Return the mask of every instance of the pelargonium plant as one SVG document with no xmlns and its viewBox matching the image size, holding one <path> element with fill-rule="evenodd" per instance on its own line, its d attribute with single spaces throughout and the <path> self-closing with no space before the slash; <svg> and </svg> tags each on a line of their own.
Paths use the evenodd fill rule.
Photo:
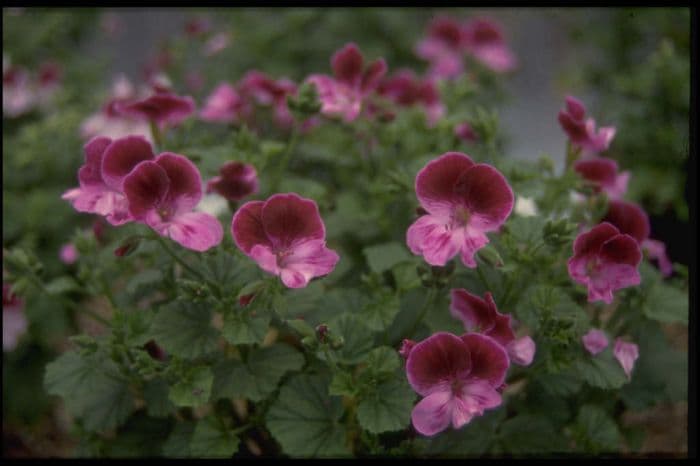
<svg viewBox="0 0 700 466">
<path fill-rule="evenodd" d="M 79 443 L 78 456 L 244 457 L 491 456 L 617 453 L 639 449 L 639 432 L 626 424 L 623 413 L 677 398 L 678 354 L 666 344 L 661 324 L 687 321 L 687 273 L 667 256 L 642 207 L 625 197 L 636 171 L 605 156 L 616 135 L 629 130 L 621 125 L 598 128 L 580 100 L 568 95 L 563 110 L 548 122 L 568 137 L 563 170 L 556 170 L 550 157 L 515 163 L 505 158 L 494 113 L 478 106 L 479 95 L 518 63 L 499 25 L 491 20 L 438 17 L 415 47 L 417 70 L 389 62 L 358 40 L 328 49 L 321 65 L 294 80 L 274 73 L 262 55 L 254 68 L 203 81 L 202 92 L 185 95 L 191 76 L 181 49 L 149 71 L 167 73 L 167 80 L 147 81 L 140 92 L 120 77 L 103 106 L 76 119 L 76 135 L 84 139 L 82 153 L 52 154 L 82 163 L 58 201 L 81 222 L 55 253 L 62 274 L 49 280 L 38 259 L 20 247 L 3 251 L 3 350 L 9 354 L 36 331 L 31 301 L 45 295 L 70 309 L 82 322 L 65 351 L 45 367 L 44 388 L 63 402 Z M 224 40 L 208 20 L 199 17 L 183 28 L 181 41 L 196 55 L 205 43 L 208 61 L 238 51 L 238 39 Z M 466 84 L 473 90 L 463 100 L 447 98 Z"/>
</svg>

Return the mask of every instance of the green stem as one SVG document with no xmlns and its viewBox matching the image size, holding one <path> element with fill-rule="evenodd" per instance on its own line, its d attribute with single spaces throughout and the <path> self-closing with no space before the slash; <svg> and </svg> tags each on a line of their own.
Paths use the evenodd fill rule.
<svg viewBox="0 0 700 466">
<path fill-rule="evenodd" d="M 414 322 L 410 330 L 407 334 L 407 338 L 412 338 L 414 335 L 419 325 L 422 321 L 427 313 L 428 310 L 432 304 L 437 294 L 436 289 L 431 287 L 428 292 L 423 307 L 420 312 L 417 318 Z"/>
<path fill-rule="evenodd" d="M 293 151 L 296 146 L 299 137 L 299 133 L 296 124 L 292 128 L 292 132 L 288 141 L 287 146 L 285 152 L 282 157 L 278 166 L 272 184 L 272 191 L 275 192 L 278 190 L 279 185 L 286 170 Z"/>
<path fill-rule="evenodd" d="M 94 320 L 106 326 L 109 326 L 110 322 L 91 310 L 78 306 L 74 303 L 66 299 L 62 296 L 53 294 L 49 292 L 41 281 L 35 275 L 29 275 L 31 280 L 37 288 L 48 296 L 59 300 L 62 305 L 73 310 L 73 311 L 82 313 L 90 317 Z"/>
<path fill-rule="evenodd" d="M 161 150 L 162 148 L 162 134 L 155 121 L 150 121 L 150 130 L 157 150 Z"/>
<path fill-rule="evenodd" d="M 476 270 L 477 274 L 479 278 L 482 283 L 486 288 L 487 292 L 491 290 L 491 288 L 483 273 L 479 267 L 477 265 Z"/>
<path fill-rule="evenodd" d="M 209 280 L 197 270 L 193 268 L 173 251 L 170 248 L 162 237 L 158 235 L 153 236 L 159 243 L 169 256 L 175 260 L 179 264 L 190 273 L 195 276 L 202 281 L 208 284 L 212 290 L 213 290 L 217 297 L 220 297 L 220 290 L 217 284 Z"/>
</svg>

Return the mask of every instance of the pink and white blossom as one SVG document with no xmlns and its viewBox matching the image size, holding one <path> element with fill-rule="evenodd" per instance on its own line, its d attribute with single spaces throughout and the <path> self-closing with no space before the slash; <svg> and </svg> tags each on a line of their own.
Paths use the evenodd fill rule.
<svg viewBox="0 0 700 466">
<path fill-rule="evenodd" d="M 234 86 L 225 82 L 221 82 L 207 98 L 203 107 L 200 111 L 199 117 L 203 120 L 212 122 L 231 123 L 237 123 L 248 118 L 252 111 L 251 105 L 245 101 Z"/>
<path fill-rule="evenodd" d="M 635 363 L 639 356 L 638 346 L 635 344 L 630 342 L 626 342 L 620 338 L 617 338 L 614 343 L 613 354 L 620 364 L 629 380 L 631 378 L 631 374 L 634 367 Z"/>
<path fill-rule="evenodd" d="M 566 108 L 559 112 L 558 118 L 559 122 L 563 129 L 567 134 L 572 144 L 590 153 L 598 153 L 607 150 L 616 132 L 615 127 L 602 127 L 596 130 L 596 121 L 592 118 L 586 119 L 586 111 L 585 107 L 581 101 L 571 96 L 566 96 Z"/>
<path fill-rule="evenodd" d="M 464 74 L 464 55 L 466 51 L 462 26 L 455 20 L 445 17 L 437 17 L 429 24 L 426 36 L 416 45 L 415 52 L 418 56 L 430 62 L 430 66 L 427 74 L 430 78 L 439 79 L 454 79 Z"/>
<path fill-rule="evenodd" d="M 475 59 L 483 64 L 490 69 L 496 72 L 505 72 L 512 71 L 516 66 L 517 62 L 513 53 L 510 49 L 507 44 L 500 26 L 492 20 L 480 18 L 476 18 L 469 21 L 462 25 L 461 34 L 461 40 L 468 54 L 472 55 Z"/>
<path fill-rule="evenodd" d="M 605 333 L 601 330 L 592 328 L 582 337 L 582 341 L 585 348 L 590 354 L 595 355 L 599 353 L 605 349 L 608 345 L 608 339 Z"/>
</svg>

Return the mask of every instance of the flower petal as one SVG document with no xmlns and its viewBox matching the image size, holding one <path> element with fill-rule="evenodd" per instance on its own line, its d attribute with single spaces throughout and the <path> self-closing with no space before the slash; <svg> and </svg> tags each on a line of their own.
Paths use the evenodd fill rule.
<svg viewBox="0 0 700 466">
<path fill-rule="evenodd" d="M 501 314 L 497 312 L 494 327 L 490 330 L 484 333 L 500 344 L 505 347 L 515 339 L 514 333 L 511 327 L 511 316 L 507 314 Z"/>
<path fill-rule="evenodd" d="M 526 366 L 530 365 L 532 363 L 536 349 L 535 341 L 529 336 L 525 336 L 518 339 L 514 340 L 506 347 L 510 360 L 517 365 Z"/>
<path fill-rule="evenodd" d="M 438 391 L 423 398 L 413 409 L 411 415 L 412 423 L 415 429 L 423 435 L 430 436 L 434 435 L 444 430 L 449 426 L 452 416 L 452 394 L 448 391 Z"/>
<path fill-rule="evenodd" d="M 508 355 L 504 347 L 492 338 L 484 335 L 473 333 L 462 335 L 461 339 L 467 347 L 471 358 L 471 370 L 469 374 L 469 379 L 481 379 L 486 381 L 491 384 L 494 388 L 498 387 L 503 383 L 507 371 L 510 364 Z"/>
<path fill-rule="evenodd" d="M 423 255 L 424 259 L 431 265 L 443 266 L 459 252 L 464 234 L 461 230 L 451 231 L 446 228 L 446 222 L 438 217 L 431 215 L 424 215 L 414 222 L 407 230 L 407 245 L 415 255 Z"/>
<path fill-rule="evenodd" d="M 263 201 L 249 201 L 239 208 L 233 216 L 231 226 L 231 230 L 233 238 L 237 246 L 245 253 L 249 256 L 254 246 L 261 245 L 271 247 L 272 245 L 265 232 L 262 222 L 262 213 Z"/>
<path fill-rule="evenodd" d="M 482 231 L 494 231 L 508 218 L 514 205 L 514 194 L 504 176 L 492 166 L 485 164 L 477 164 L 466 171 L 459 177 L 455 190 L 470 211 L 469 226 Z"/>
<path fill-rule="evenodd" d="M 79 170 L 78 175 L 81 187 L 103 185 L 104 183 L 101 172 L 102 161 L 103 155 L 106 149 L 112 142 L 108 137 L 93 137 L 84 147 L 85 163 Z"/>
<path fill-rule="evenodd" d="M 636 344 L 623 341 L 621 338 L 617 338 L 614 345 L 613 352 L 614 355 L 621 365 L 629 380 L 635 363 L 639 356 L 638 346 Z"/>
<path fill-rule="evenodd" d="M 467 332 L 484 332 L 492 329 L 495 324 L 496 314 L 496 307 L 490 292 L 485 293 L 485 300 L 476 295 L 470 293 L 464 289 L 451 289 L 450 311 L 452 316 L 462 321 Z"/>
<path fill-rule="evenodd" d="M 281 267 L 281 277 L 284 284 L 291 288 L 296 288 L 305 287 L 311 278 L 325 275 L 330 273 L 335 267 L 339 259 L 338 254 L 334 251 L 327 248 L 324 240 L 311 240 L 296 244 L 291 250 L 291 256 L 284 258 Z"/>
<path fill-rule="evenodd" d="M 158 208 L 166 198 L 170 183 L 166 172 L 157 163 L 150 161 L 143 161 L 137 165 L 134 169 L 125 179 L 123 184 L 124 188 L 124 192 L 129 202 L 129 211 L 132 216 L 137 219 L 142 219 L 150 212 Z"/>
<path fill-rule="evenodd" d="M 431 161 L 422 168 L 416 176 L 415 191 L 421 206 L 432 214 L 450 215 L 457 201 L 455 193 L 455 187 L 461 175 L 474 166 L 474 162 L 465 154 L 457 152 L 448 152 Z"/>
<path fill-rule="evenodd" d="M 470 226 L 465 229 L 465 230 L 462 236 L 461 253 L 461 259 L 464 265 L 470 268 L 475 268 L 477 265 L 474 257 L 476 252 L 489 243 L 488 237 L 482 232 Z"/>
<path fill-rule="evenodd" d="M 175 206 L 178 212 L 186 212 L 191 210 L 200 202 L 202 195 L 202 186 L 200 174 L 196 166 L 186 156 L 168 152 L 160 154 L 155 161 L 166 173 L 169 180 L 168 203 Z"/>
<path fill-rule="evenodd" d="M 588 256 L 597 254 L 604 242 L 618 234 L 619 234 L 619 230 L 614 226 L 607 222 L 603 222 L 592 228 L 587 232 L 582 233 L 578 235 L 574 242 L 573 248 L 574 252 L 574 256 Z"/>
<path fill-rule="evenodd" d="M 409 355 L 406 365 L 406 370 L 408 381 L 415 391 L 424 396 L 449 387 L 453 381 L 464 380 L 469 376 L 472 367 L 469 347 L 458 337 L 446 332 L 438 332 L 415 345 Z"/>
<path fill-rule="evenodd" d="M 164 229 L 163 233 L 184 247 L 200 252 L 205 251 L 219 244 L 223 238 L 223 228 L 217 218 L 208 214 L 200 212 L 187 212 L 176 216 L 169 221 Z"/>
<path fill-rule="evenodd" d="M 591 276 L 588 283 L 588 302 L 602 301 L 608 304 L 612 303 L 613 297 L 612 292 L 626 287 L 639 285 L 641 278 L 636 267 L 625 264 L 607 263 L 602 266 L 594 273 Z"/>
<path fill-rule="evenodd" d="M 366 94 L 371 92 L 376 89 L 380 81 L 387 71 L 387 65 L 384 59 L 380 58 L 372 62 L 367 68 L 362 78 L 361 87 L 362 92 Z"/>
<path fill-rule="evenodd" d="M 250 257 L 264 270 L 269 273 L 276 275 L 280 275 L 280 270 L 277 263 L 277 256 L 274 254 L 269 246 L 261 244 L 255 244 L 250 251 Z"/>
<path fill-rule="evenodd" d="M 620 200 L 610 200 L 608 207 L 608 211 L 603 221 L 609 222 L 617 228 L 622 233 L 630 235 L 641 243 L 650 236 L 650 225 L 648 216 L 644 210 L 638 205 L 631 202 Z"/>
<path fill-rule="evenodd" d="M 102 177 L 105 183 L 110 187 L 121 192 L 125 177 L 142 161 L 154 159 L 155 157 L 150 143 L 143 136 L 129 136 L 116 140 L 109 145 L 104 152 L 102 160 Z"/>
<path fill-rule="evenodd" d="M 573 169 L 585 179 L 594 183 L 597 187 L 597 191 L 606 188 L 610 188 L 615 186 L 618 168 L 617 162 L 611 159 L 603 158 L 594 158 L 575 161 Z"/>
<path fill-rule="evenodd" d="M 614 237 L 608 240 L 602 245 L 599 253 L 601 260 L 618 264 L 627 264 L 636 268 L 639 264 L 642 258 L 641 250 L 638 243 L 630 235 L 622 234 Z"/>
<path fill-rule="evenodd" d="M 351 87 L 354 87 L 360 84 L 362 77 L 363 57 L 356 44 L 352 43 L 348 43 L 341 49 L 335 52 L 331 60 L 331 64 L 336 80 L 342 82 Z"/>
<path fill-rule="evenodd" d="M 325 235 L 325 228 L 320 216 L 316 202 L 310 199 L 305 199 L 294 193 L 276 194 L 268 199 L 262 208 L 262 222 L 265 232 L 275 248 L 288 248 L 296 242 L 314 239 L 323 239 Z"/>
<path fill-rule="evenodd" d="M 643 249 L 647 251 L 649 259 L 657 261 L 659 269 L 664 277 L 667 277 L 673 274 L 673 265 L 666 252 L 666 245 L 661 241 L 649 239 L 646 239 L 642 244 Z"/>
<path fill-rule="evenodd" d="M 500 393 L 489 383 L 485 381 L 477 379 L 470 379 L 468 383 L 462 388 L 461 393 L 453 398 L 452 411 L 452 423 L 454 428 L 459 428 L 470 421 L 473 417 L 483 415 L 484 410 L 496 407 L 500 405 L 502 400 Z"/>
<path fill-rule="evenodd" d="M 606 335 L 602 330 L 598 329 L 591 329 L 582 337 L 582 341 L 585 348 L 590 354 L 595 355 L 599 353 L 605 349 L 608 345 L 608 339 Z"/>
</svg>

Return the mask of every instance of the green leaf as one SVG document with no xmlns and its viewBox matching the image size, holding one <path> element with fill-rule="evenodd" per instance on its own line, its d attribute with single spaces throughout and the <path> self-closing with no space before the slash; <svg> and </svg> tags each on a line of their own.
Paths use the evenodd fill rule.
<svg viewBox="0 0 700 466">
<path fill-rule="evenodd" d="M 422 448 L 424 455 L 446 457 L 472 457 L 482 455 L 488 451 L 496 438 L 495 430 L 505 415 L 505 408 L 501 407 L 493 411 L 485 411 L 483 415 L 472 419 L 468 424 L 457 430 L 450 429 L 432 438 L 422 438 L 417 441 Z"/>
<path fill-rule="evenodd" d="M 163 443 L 166 439 L 170 421 L 163 419 L 156 419 L 150 418 L 141 412 L 139 412 L 131 417 L 126 424 L 121 427 L 115 438 L 107 443 L 105 450 L 100 456 L 114 458 L 156 457 L 160 455 Z"/>
<path fill-rule="evenodd" d="M 176 423 L 167 440 L 163 445 L 163 455 L 167 457 L 176 457 L 183 458 L 192 456 L 190 449 L 190 443 L 195 427 L 195 423 L 188 421 Z"/>
<path fill-rule="evenodd" d="M 197 367 L 181 380 L 171 387 L 169 394 L 169 398 L 176 406 L 183 407 L 195 407 L 207 403 L 210 395 L 214 377 L 209 367 Z"/>
<path fill-rule="evenodd" d="M 333 334 L 342 336 L 344 343 L 342 347 L 335 351 L 339 362 L 347 364 L 354 364 L 359 363 L 372 348 L 374 343 L 372 333 L 360 318 L 351 314 L 345 313 L 328 325 Z M 319 353 L 319 357 L 325 360 L 325 355 Z"/>
<path fill-rule="evenodd" d="M 350 453 L 345 442 L 346 436 L 345 427 L 338 422 L 343 412 L 340 398 L 327 396 L 329 376 L 300 374 L 292 378 L 282 387 L 278 398 L 271 406 L 266 417 L 267 427 L 281 445 L 285 453 L 292 456 L 307 457 L 329 457 L 348 456 Z"/>
<path fill-rule="evenodd" d="M 346 396 L 354 396 L 357 394 L 358 388 L 351 373 L 343 371 L 339 371 L 334 374 L 329 387 L 329 392 L 331 395 Z"/>
<path fill-rule="evenodd" d="M 148 415 L 156 418 L 167 417 L 175 411 L 175 407 L 168 397 L 169 387 L 167 383 L 163 378 L 157 377 L 145 383 L 143 390 L 143 395 Z"/>
<path fill-rule="evenodd" d="M 595 356 L 587 355 L 582 359 L 577 360 L 574 365 L 574 369 L 582 380 L 594 387 L 605 389 L 615 389 L 620 387 L 627 382 L 627 378 L 619 362 L 613 358 L 612 354 L 609 348 Z"/>
<path fill-rule="evenodd" d="M 262 342 L 268 330 L 270 316 L 266 313 L 260 315 L 252 316 L 248 309 L 245 309 L 241 312 L 226 312 L 224 315 L 224 325 L 222 331 L 224 337 L 233 344 L 252 344 Z"/>
<path fill-rule="evenodd" d="M 216 418 L 210 416 L 199 420 L 196 425 L 190 441 L 190 455 L 197 457 L 230 457 L 237 451 L 240 440 L 238 437 L 219 423 Z"/>
<path fill-rule="evenodd" d="M 668 285 L 658 283 L 653 286 L 648 295 L 642 308 L 644 315 L 654 320 L 669 323 L 675 322 L 688 323 L 688 293 Z"/>
<path fill-rule="evenodd" d="M 544 417 L 527 414 L 523 414 L 507 420 L 501 426 L 499 430 L 499 439 L 502 449 L 506 452 L 514 455 L 533 454 L 548 452 L 563 452 L 567 450 L 566 440 L 558 434 L 549 420 Z"/>
<path fill-rule="evenodd" d="M 124 422 L 132 411 L 133 401 L 127 382 L 119 375 L 116 365 L 99 354 L 84 357 L 74 352 L 66 352 L 55 361 L 47 365 L 44 381 L 48 393 L 62 397 L 69 412 L 78 417 L 82 418 L 84 426 L 88 431 L 112 429 Z"/>
<path fill-rule="evenodd" d="M 594 405 L 585 405 L 581 407 L 574 426 L 577 443 L 584 451 L 596 453 L 601 452 L 611 453 L 616 452 L 619 447 L 620 439 L 620 433 L 617 425 L 608 415 L 604 410 Z"/>
<path fill-rule="evenodd" d="M 81 289 L 77 282 L 70 276 L 62 276 L 53 280 L 46 285 L 46 291 L 50 294 L 54 295 L 58 295 L 72 291 L 76 291 Z"/>
<path fill-rule="evenodd" d="M 421 281 L 416 269 L 416 266 L 415 262 L 402 262 L 392 267 L 392 270 L 396 283 L 398 289 L 403 290 L 409 290 L 417 287 L 421 285 Z"/>
<path fill-rule="evenodd" d="M 399 310 L 400 302 L 398 295 L 388 290 L 380 294 L 362 308 L 358 315 L 365 325 L 374 331 L 381 331 L 391 324 Z"/>
<path fill-rule="evenodd" d="M 362 250 L 367 260 L 370 270 L 375 273 L 381 273 L 386 270 L 390 269 L 395 265 L 401 262 L 409 260 L 412 258 L 404 245 L 397 242 L 391 242 L 367 247 Z"/>
<path fill-rule="evenodd" d="M 215 398 L 244 397 L 254 401 L 259 401 L 265 398 L 276 389 L 279 382 L 287 372 L 298 370 L 304 365 L 304 357 L 289 345 L 280 343 L 252 351 L 246 363 L 236 360 L 228 360 L 218 364 L 214 369 L 214 384 L 212 393 Z"/>
<path fill-rule="evenodd" d="M 181 302 L 176 302 L 160 310 L 153 320 L 151 330 L 154 339 L 170 354 L 189 359 L 193 359 L 212 352 L 217 348 L 218 333 L 210 324 L 212 316 L 210 306 L 203 304 L 196 304 Z"/>
<path fill-rule="evenodd" d="M 410 425 L 410 415 L 416 395 L 403 377 L 383 382 L 360 401 L 357 411 L 358 421 L 364 429 L 372 433 L 379 433 L 404 429 Z"/>
<path fill-rule="evenodd" d="M 382 346 L 372 350 L 366 357 L 365 362 L 368 371 L 370 371 L 375 374 L 394 373 L 401 365 L 397 351 L 393 348 L 386 346 Z"/>
</svg>

